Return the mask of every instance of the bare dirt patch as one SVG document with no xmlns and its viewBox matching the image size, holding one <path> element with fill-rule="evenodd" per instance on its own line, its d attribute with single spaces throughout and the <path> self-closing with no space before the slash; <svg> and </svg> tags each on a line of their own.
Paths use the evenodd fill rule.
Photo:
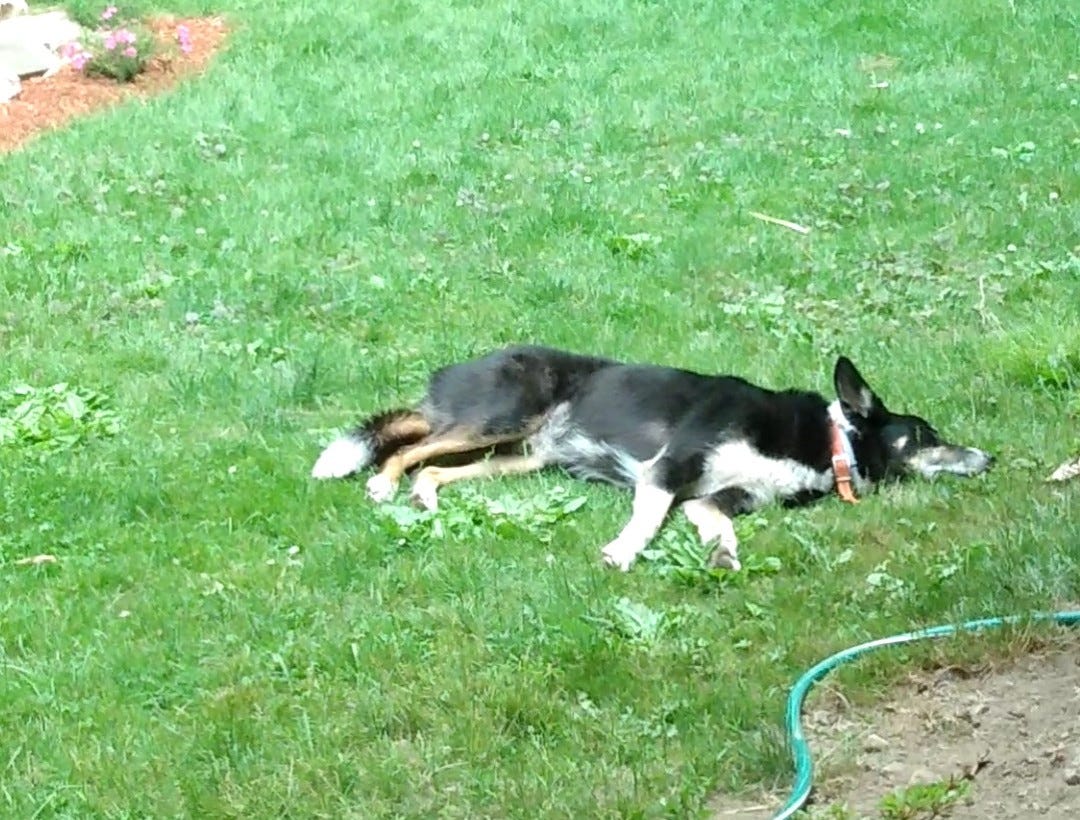
<svg viewBox="0 0 1080 820">
<path fill-rule="evenodd" d="M 146 22 L 163 47 L 163 53 L 153 59 L 147 69 L 130 83 L 118 83 L 112 79 L 88 77 L 66 65 L 51 76 L 25 80 L 19 97 L 5 104 L 0 104 L 0 153 L 16 149 L 41 132 L 61 127 L 76 117 L 100 110 L 132 97 L 147 97 L 171 88 L 184 77 L 204 70 L 212 57 L 223 45 L 227 32 L 224 21 L 219 17 L 185 18 L 158 16 Z M 176 27 L 182 24 L 188 26 L 191 34 L 192 51 L 185 55 L 174 48 Z"/>
<path fill-rule="evenodd" d="M 1071 818 L 1080 816 L 1080 643 L 1071 640 L 1064 647 L 1019 659 L 1008 668 L 995 670 L 943 669 L 915 677 L 892 702 L 876 710 L 852 711 L 835 697 L 811 708 L 808 735 L 819 756 L 826 777 L 816 797 L 816 803 L 842 802 L 858 816 L 878 816 L 876 808 L 882 796 L 897 788 L 961 777 L 984 759 L 987 763 L 974 777 L 969 798 L 951 811 L 953 818 Z"/>
<path fill-rule="evenodd" d="M 804 712 L 805 731 L 814 754 L 816 773 L 811 817 L 881 818 L 880 800 L 895 789 L 971 777 L 969 795 L 939 815 L 917 814 L 912 817 L 945 816 L 958 819 L 1080 818 L 1080 640 L 1072 639 L 1001 666 L 974 669 L 951 667 L 912 675 L 889 702 L 871 707 L 853 707 L 835 690 L 823 685 L 812 692 Z M 712 807 L 714 820 L 771 818 L 786 795 L 774 795 L 738 802 L 719 797 Z M 827 813 L 831 806 L 844 806 L 849 814 Z"/>
</svg>

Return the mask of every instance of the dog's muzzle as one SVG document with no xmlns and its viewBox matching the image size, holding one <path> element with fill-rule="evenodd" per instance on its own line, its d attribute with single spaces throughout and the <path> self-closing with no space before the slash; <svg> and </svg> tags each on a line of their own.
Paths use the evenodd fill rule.
<svg viewBox="0 0 1080 820">
<path fill-rule="evenodd" d="M 994 457 L 988 453 L 977 448 L 942 445 L 918 451 L 907 461 L 910 468 L 924 476 L 930 477 L 943 473 L 965 476 L 974 476 L 986 471 L 993 465 Z"/>
</svg>

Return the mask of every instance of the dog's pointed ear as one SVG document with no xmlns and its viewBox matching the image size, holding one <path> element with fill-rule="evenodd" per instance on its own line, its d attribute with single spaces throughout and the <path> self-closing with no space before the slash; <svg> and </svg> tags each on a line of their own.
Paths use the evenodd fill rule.
<svg viewBox="0 0 1080 820">
<path fill-rule="evenodd" d="M 850 360 L 841 355 L 837 360 L 834 371 L 834 381 L 836 392 L 846 414 L 868 418 L 885 411 L 884 406 Z"/>
</svg>

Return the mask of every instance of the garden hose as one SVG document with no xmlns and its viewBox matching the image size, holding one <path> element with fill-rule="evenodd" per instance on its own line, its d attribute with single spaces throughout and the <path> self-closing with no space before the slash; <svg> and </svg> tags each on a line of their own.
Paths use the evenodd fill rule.
<svg viewBox="0 0 1080 820">
<path fill-rule="evenodd" d="M 795 781 L 789 799 L 772 820 L 785 820 L 795 814 L 808 799 L 812 788 L 813 764 L 810 750 L 801 726 L 801 712 L 804 699 L 813 685 L 834 668 L 873 650 L 933 638 L 945 637 L 961 632 L 972 632 L 1027 621 L 1035 622 L 1052 621 L 1060 625 L 1080 625 L 1080 611 L 1054 613 L 1035 613 L 1024 616 L 995 617 L 969 621 L 956 625 L 941 625 L 871 641 L 842 650 L 819 662 L 800 677 L 792 688 L 786 706 L 785 723 L 795 766 Z"/>
</svg>

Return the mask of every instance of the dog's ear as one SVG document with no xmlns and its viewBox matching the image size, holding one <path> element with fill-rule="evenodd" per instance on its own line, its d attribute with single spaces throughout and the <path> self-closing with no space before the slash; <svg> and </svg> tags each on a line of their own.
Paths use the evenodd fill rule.
<svg viewBox="0 0 1080 820">
<path fill-rule="evenodd" d="M 886 412 L 883 404 L 848 358 L 841 356 L 837 360 L 834 371 L 834 381 L 836 392 L 846 414 L 867 418 Z"/>
</svg>

